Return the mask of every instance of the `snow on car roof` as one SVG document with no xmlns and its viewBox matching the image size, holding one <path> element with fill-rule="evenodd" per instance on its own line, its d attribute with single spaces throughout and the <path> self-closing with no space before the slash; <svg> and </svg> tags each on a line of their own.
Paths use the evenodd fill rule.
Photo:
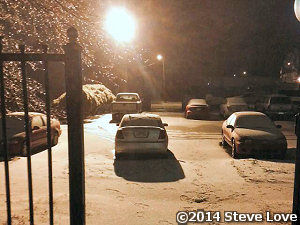
<svg viewBox="0 0 300 225">
<path fill-rule="evenodd" d="M 241 112 L 236 112 L 234 113 L 237 117 L 242 116 L 252 115 L 263 116 L 267 116 L 263 113 L 254 111 L 245 111 Z"/>
<path fill-rule="evenodd" d="M 8 113 L 7 116 L 23 116 L 26 114 L 23 112 L 10 112 L 12 113 Z M 40 115 L 41 116 L 45 116 L 45 114 L 36 112 L 29 112 L 29 114 L 28 112 L 29 116 L 35 116 Z"/>
<path fill-rule="evenodd" d="M 141 113 L 137 114 L 128 114 L 124 115 L 124 119 L 132 120 L 137 119 L 152 119 L 159 120 L 161 119 L 159 115 L 155 114 L 145 113 Z"/>
<path fill-rule="evenodd" d="M 188 104 L 191 105 L 207 105 L 206 100 L 204 99 L 191 99 Z"/>
<path fill-rule="evenodd" d="M 135 93 L 131 93 L 127 92 L 129 93 L 125 92 L 123 93 L 118 93 L 117 96 L 120 95 L 136 95 L 137 96 L 139 94 Z"/>
</svg>

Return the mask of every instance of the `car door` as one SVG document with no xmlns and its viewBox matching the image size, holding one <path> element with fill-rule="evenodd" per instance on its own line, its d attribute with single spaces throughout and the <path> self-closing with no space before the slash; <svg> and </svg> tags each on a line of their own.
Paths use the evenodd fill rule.
<svg viewBox="0 0 300 225">
<path fill-rule="evenodd" d="M 31 140 L 32 146 L 33 148 L 37 148 L 43 145 L 45 145 L 46 131 L 45 127 L 46 127 L 43 121 L 41 116 L 40 115 L 36 115 L 32 117 L 31 126 L 32 131 L 31 136 Z"/>
</svg>

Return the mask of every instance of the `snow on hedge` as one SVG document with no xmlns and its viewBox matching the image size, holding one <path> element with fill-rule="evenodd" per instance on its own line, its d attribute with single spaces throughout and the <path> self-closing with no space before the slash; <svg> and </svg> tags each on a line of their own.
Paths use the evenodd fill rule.
<svg viewBox="0 0 300 225">
<path fill-rule="evenodd" d="M 99 84 L 85 84 L 87 85 L 83 85 L 83 111 L 85 116 L 87 115 L 91 115 L 102 112 L 108 111 L 110 107 L 111 103 L 115 98 L 115 97 L 112 92 L 108 88 L 103 85 Z M 54 100 L 53 101 L 53 106 L 55 107 L 64 108 L 65 110 L 65 101 L 66 93 L 63 93 L 61 96 Z"/>
</svg>

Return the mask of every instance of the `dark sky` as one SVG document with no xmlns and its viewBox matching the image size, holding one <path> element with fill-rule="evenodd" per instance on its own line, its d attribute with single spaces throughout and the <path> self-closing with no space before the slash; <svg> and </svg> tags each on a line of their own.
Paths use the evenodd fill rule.
<svg viewBox="0 0 300 225">
<path fill-rule="evenodd" d="M 166 64 L 168 76 L 177 79 L 182 76 L 193 80 L 194 77 L 227 76 L 246 70 L 251 74 L 265 76 L 278 76 L 285 55 L 294 48 L 299 46 L 300 34 L 300 24 L 294 15 L 293 0 L 193 0 L 149 0 L 145 1 L 133 0 L 128 0 L 129 8 L 134 11 L 139 21 L 139 33 L 138 40 L 140 45 L 150 47 L 154 52 L 162 52 L 166 57 Z"/>
</svg>

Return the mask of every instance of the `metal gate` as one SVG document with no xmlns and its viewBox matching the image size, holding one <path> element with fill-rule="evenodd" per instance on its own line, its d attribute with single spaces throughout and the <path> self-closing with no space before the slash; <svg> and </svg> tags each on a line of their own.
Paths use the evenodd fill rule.
<svg viewBox="0 0 300 225">
<path fill-rule="evenodd" d="M 34 216 L 32 179 L 31 162 L 30 135 L 31 129 L 29 126 L 29 115 L 26 74 L 25 65 L 27 61 L 42 61 L 45 73 L 46 110 L 47 118 L 47 136 L 48 158 L 48 175 L 49 197 L 49 224 L 53 225 L 53 192 L 52 169 L 51 131 L 50 116 L 49 78 L 48 65 L 48 61 L 60 61 L 65 63 L 65 74 L 68 130 L 69 178 L 70 224 L 79 225 L 85 224 L 85 197 L 84 144 L 83 133 L 82 112 L 81 108 L 82 104 L 82 78 L 81 55 L 81 46 L 77 43 L 78 33 L 74 27 L 70 27 L 67 31 L 67 35 L 69 39 L 69 43 L 64 46 L 64 50 L 65 54 L 48 54 L 46 45 L 42 45 L 43 53 L 25 53 L 25 45 L 19 45 L 20 53 L 2 53 L 2 41 L 3 37 L 0 37 L 0 94 L 1 104 L 2 136 L 4 154 L 6 195 L 7 217 L 7 224 L 10 225 L 12 221 L 11 215 L 10 192 L 9 159 L 8 143 L 6 129 L 7 125 L 6 120 L 5 89 L 3 66 L 4 61 L 20 61 L 22 80 L 22 89 L 23 95 L 25 139 L 26 143 L 28 184 L 30 224 L 34 225 Z"/>
</svg>

